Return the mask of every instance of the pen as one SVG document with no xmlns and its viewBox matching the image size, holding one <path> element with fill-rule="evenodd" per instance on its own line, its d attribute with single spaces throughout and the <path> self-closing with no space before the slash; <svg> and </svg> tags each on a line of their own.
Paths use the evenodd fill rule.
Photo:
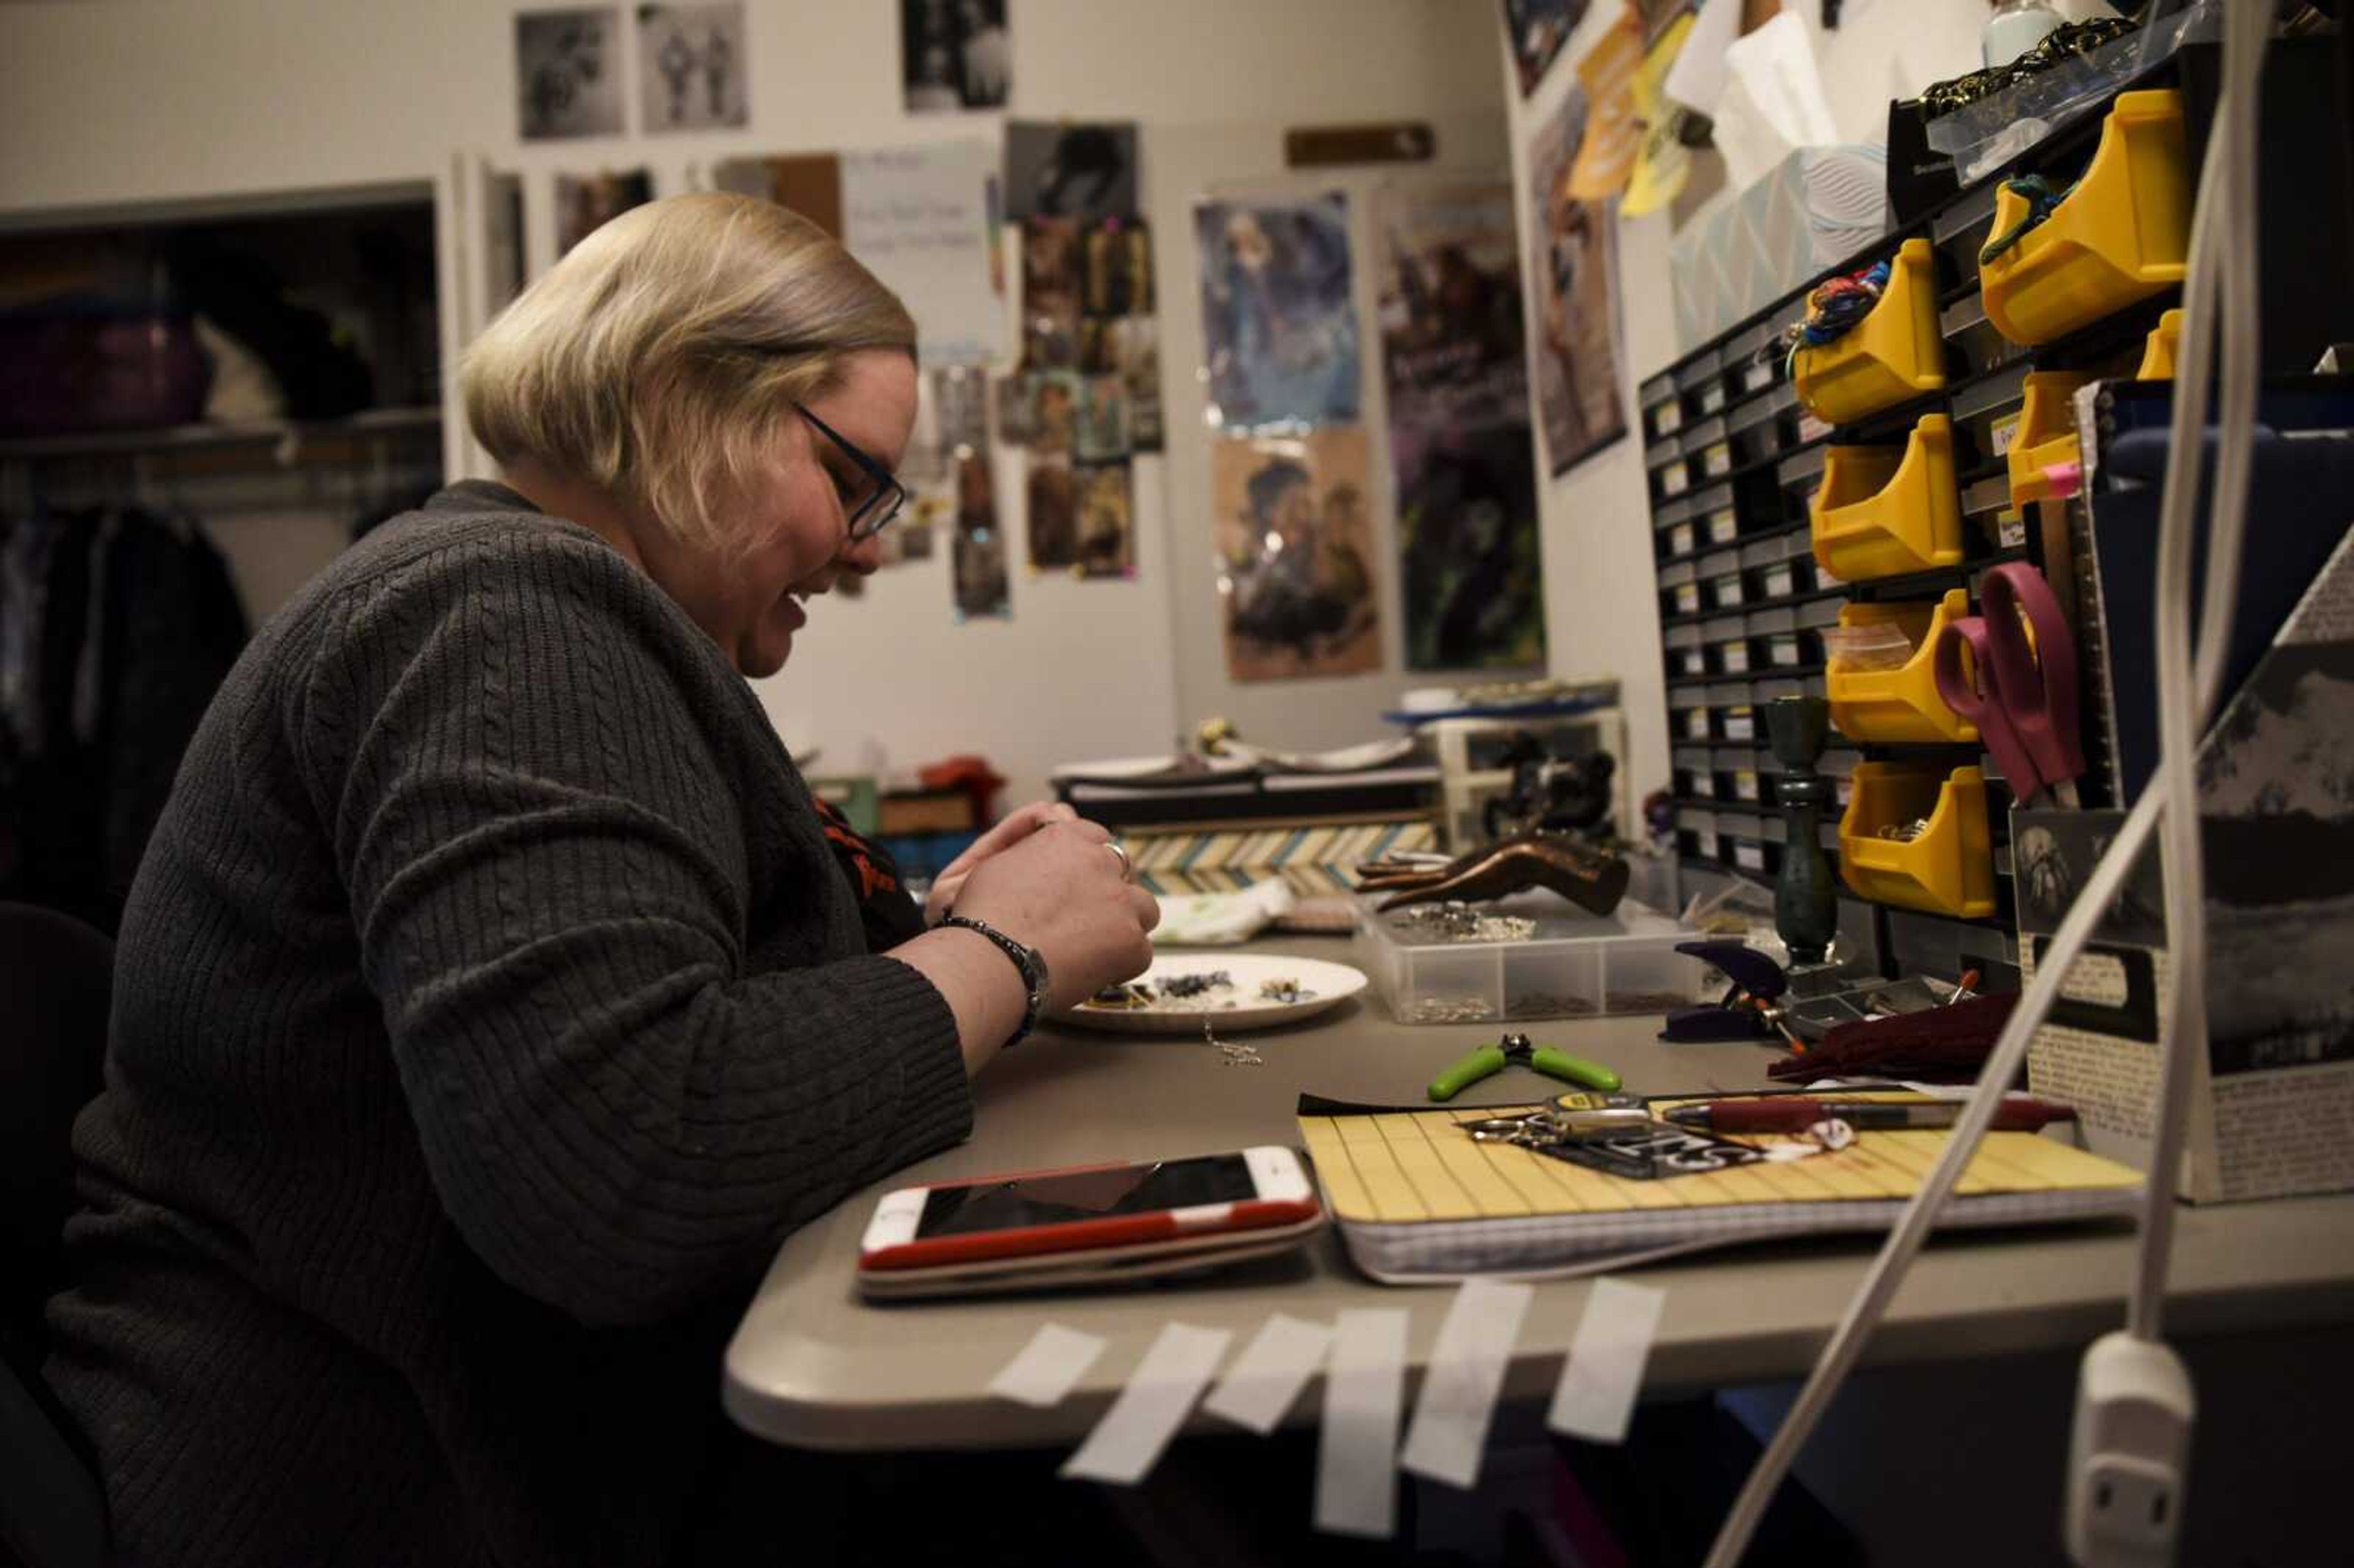
<svg viewBox="0 0 2354 1568">
<path fill-rule="evenodd" d="M 1666 1118 L 1680 1125 L 1719 1132 L 1799 1132 L 1819 1120 L 1837 1118 L 1860 1130 L 1948 1128 L 1957 1120 L 1964 1103 L 1956 1101 L 1913 1102 L 1840 1101 L 1803 1097 L 1775 1097 L 1721 1100 L 1679 1107 L 1666 1112 Z M 2053 1121 L 2074 1119 L 2072 1107 L 2040 1100 L 2006 1098 L 1995 1115 L 1990 1129 L 2001 1131 L 2035 1131 Z"/>
</svg>

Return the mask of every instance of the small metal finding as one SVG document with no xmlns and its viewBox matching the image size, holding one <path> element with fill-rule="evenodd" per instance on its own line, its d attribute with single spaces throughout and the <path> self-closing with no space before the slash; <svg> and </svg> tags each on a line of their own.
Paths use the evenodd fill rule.
<svg viewBox="0 0 2354 1568">
<path fill-rule="evenodd" d="M 1209 1019 L 1204 1017 L 1203 1026 L 1205 1044 L 1216 1048 L 1220 1054 L 1220 1065 L 1226 1066 L 1264 1066 L 1264 1058 L 1249 1044 L 1223 1042 L 1215 1036 Z"/>
</svg>

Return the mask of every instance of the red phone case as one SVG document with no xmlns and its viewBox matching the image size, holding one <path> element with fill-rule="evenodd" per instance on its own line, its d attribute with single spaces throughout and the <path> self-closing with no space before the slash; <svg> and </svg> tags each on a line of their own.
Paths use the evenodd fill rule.
<svg viewBox="0 0 2354 1568">
<path fill-rule="evenodd" d="M 1226 1212 L 1214 1220 L 1182 1224 L 1171 1210 L 1082 1221 L 919 1239 L 861 1255 L 861 1271 L 893 1271 L 947 1266 L 1009 1257 L 1053 1255 L 1111 1247 L 1131 1246 L 1210 1234 L 1240 1233 L 1301 1222 L 1320 1213 L 1317 1200 L 1313 1196 L 1292 1202 L 1249 1199 L 1198 1208 L 1223 1207 Z M 1131 1162 L 1119 1161 L 1097 1165 L 999 1173 L 966 1181 L 931 1184 L 938 1189 L 990 1185 L 1037 1176 L 1122 1169 Z"/>
</svg>

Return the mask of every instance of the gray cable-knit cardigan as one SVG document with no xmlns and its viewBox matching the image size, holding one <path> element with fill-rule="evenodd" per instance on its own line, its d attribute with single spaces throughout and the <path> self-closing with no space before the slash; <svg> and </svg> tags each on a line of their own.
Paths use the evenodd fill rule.
<svg viewBox="0 0 2354 1568">
<path fill-rule="evenodd" d="M 648 1563 L 672 1554 L 716 1421 L 719 1349 L 779 1240 L 855 1188 L 965 1135 L 972 1108 L 949 1007 L 915 969 L 865 952 L 857 909 L 801 780 L 747 684 L 671 600 L 591 532 L 537 514 L 512 490 L 470 482 L 375 533 L 312 584 L 260 632 L 207 715 L 139 874 L 122 930 L 106 1090 L 77 1124 L 84 1209 L 68 1230 L 75 1287 L 53 1303 L 50 1378 L 101 1459 L 117 1544 L 129 1564 Z"/>
</svg>

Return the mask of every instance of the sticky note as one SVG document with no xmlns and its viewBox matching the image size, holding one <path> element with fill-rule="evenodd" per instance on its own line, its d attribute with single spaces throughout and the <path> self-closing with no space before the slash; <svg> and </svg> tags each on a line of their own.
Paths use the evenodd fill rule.
<svg viewBox="0 0 2354 1568">
<path fill-rule="evenodd" d="M 1083 1444 L 1062 1466 L 1059 1476 L 1134 1485 L 1149 1474 L 1212 1379 L 1231 1337 L 1227 1331 L 1172 1323 L 1164 1326 L 1117 1399 Z"/>
<path fill-rule="evenodd" d="M 1331 1532 L 1387 1540 L 1394 1531 L 1397 1436 L 1402 1407 L 1408 1313 L 1397 1308 L 1343 1309 L 1338 1315 L 1328 1363 L 1313 1520 L 1318 1529 Z"/>
<path fill-rule="evenodd" d="M 1477 1483 L 1484 1445 L 1504 1375 L 1534 1290 L 1529 1285 L 1473 1278 L 1461 1285 L 1442 1324 L 1425 1373 L 1418 1401 L 1399 1462 L 1410 1473 L 1468 1489 Z"/>
<path fill-rule="evenodd" d="M 1331 1328 L 1278 1313 L 1268 1319 L 1203 1404 L 1205 1411 L 1264 1436 L 1272 1432 L 1309 1381 L 1325 1362 L 1332 1337 Z"/>
<path fill-rule="evenodd" d="M 1665 1292 L 1606 1277 L 1595 1279 L 1548 1414 L 1547 1425 L 1564 1436 L 1610 1444 L 1623 1443 L 1642 1383 L 1644 1370 L 1664 1302 Z"/>
<path fill-rule="evenodd" d="M 1106 1340 L 1052 1322 L 1042 1326 L 1021 1352 L 996 1374 L 989 1385 L 991 1394 L 1036 1408 L 1049 1408 L 1060 1403 L 1104 1351 Z"/>
</svg>

